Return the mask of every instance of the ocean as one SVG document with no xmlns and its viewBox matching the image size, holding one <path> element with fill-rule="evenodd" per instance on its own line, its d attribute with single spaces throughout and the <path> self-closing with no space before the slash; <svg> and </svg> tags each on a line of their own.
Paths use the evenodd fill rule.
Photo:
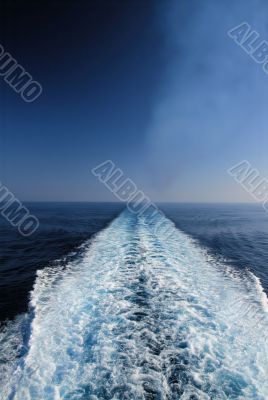
<svg viewBox="0 0 268 400">
<path fill-rule="evenodd" d="M 164 212 L 166 225 L 175 227 L 173 235 L 166 239 L 155 230 L 155 221 L 149 215 L 135 216 L 120 203 L 30 203 L 26 206 L 40 221 L 40 229 L 29 238 L 24 238 L 1 217 L 0 222 L 0 400 L 109 399 L 149 400 L 202 399 L 268 399 L 268 302 L 268 216 L 259 204 L 159 204 L 159 208 Z"/>
</svg>

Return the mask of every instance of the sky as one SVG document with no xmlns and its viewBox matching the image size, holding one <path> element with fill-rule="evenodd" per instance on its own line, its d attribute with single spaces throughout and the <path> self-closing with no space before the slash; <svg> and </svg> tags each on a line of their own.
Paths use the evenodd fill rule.
<svg viewBox="0 0 268 400">
<path fill-rule="evenodd" d="M 115 197 L 91 172 L 92 168 L 109 159 L 153 201 L 213 202 L 254 201 L 251 196 L 228 175 L 227 170 L 245 158 L 268 179 L 267 149 L 268 145 L 268 76 L 259 65 L 228 36 L 227 31 L 245 21 L 268 42 L 268 3 L 264 0 L 117 0 L 81 1 L 59 0 L 49 1 L 11 0 L 0 2 L 0 44 L 42 85 L 43 91 L 40 97 L 31 103 L 27 103 L 0 77 L 0 179 L 20 200 L 43 201 L 115 201 Z"/>
</svg>

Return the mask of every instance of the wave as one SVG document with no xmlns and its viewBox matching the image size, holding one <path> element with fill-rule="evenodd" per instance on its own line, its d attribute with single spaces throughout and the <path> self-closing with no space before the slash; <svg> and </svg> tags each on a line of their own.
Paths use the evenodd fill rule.
<svg viewBox="0 0 268 400">
<path fill-rule="evenodd" d="M 82 257 L 56 271 L 51 267 L 38 272 L 36 282 L 31 297 L 29 313 L 9 324 L 0 332 L 0 348 L 2 354 L 9 354 L 9 358 L 0 358 L 0 389 L 3 399 L 29 400 L 131 399 L 139 400 L 146 399 L 267 399 L 268 349 L 267 339 L 268 317 L 267 298 L 258 279 L 251 272 L 242 275 L 211 257 L 186 234 L 176 229 L 167 240 L 155 233 L 153 220 L 145 216 L 137 217 L 126 210 L 91 241 L 87 243 Z M 165 223 L 172 225 L 166 218 Z"/>
</svg>

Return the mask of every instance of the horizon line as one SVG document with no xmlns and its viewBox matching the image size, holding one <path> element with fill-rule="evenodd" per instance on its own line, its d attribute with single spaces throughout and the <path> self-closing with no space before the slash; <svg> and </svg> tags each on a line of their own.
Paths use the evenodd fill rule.
<svg viewBox="0 0 268 400">
<path fill-rule="evenodd" d="M 73 203 L 98 204 L 117 204 L 128 205 L 126 204 L 130 202 L 116 201 L 103 201 L 83 200 L 23 200 L 20 202 L 25 203 L 66 203 L 64 204 Z M 262 202 L 252 201 L 251 202 L 247 201 L 152 201 L 152 203 L 159 204 L 251 204 L 262 205 Z"/>
</svg>

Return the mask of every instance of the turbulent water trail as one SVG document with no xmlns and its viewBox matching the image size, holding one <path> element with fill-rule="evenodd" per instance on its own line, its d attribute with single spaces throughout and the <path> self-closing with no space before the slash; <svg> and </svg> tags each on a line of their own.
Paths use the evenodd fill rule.
<svg viewBox="0 0 268 400">
<path fill-rule="evenodd" d="M 7 327 L 0 337 L 1 350 L 23 348 L 16 362 L 6 361 L 2 382 L 3 399 L 34 400 L 127 399 L 132 400 L 189 399 L 268 399 L 268 346 L 267 342 L 268 326 L 267 299 L 258 280 L 253 275 L 239 276 L 211 258 L 184 233 L 177 231 L 167 241 L 155 233 L 154 221 L 144 217 L 137 217 L 126 210 L 93 240 L 88 246 L 81 260 L 56 273 L 53 269 L 42 270 L 38 275 L 31 299 L 31 312 L 13 325 Z"/>
</svg>

